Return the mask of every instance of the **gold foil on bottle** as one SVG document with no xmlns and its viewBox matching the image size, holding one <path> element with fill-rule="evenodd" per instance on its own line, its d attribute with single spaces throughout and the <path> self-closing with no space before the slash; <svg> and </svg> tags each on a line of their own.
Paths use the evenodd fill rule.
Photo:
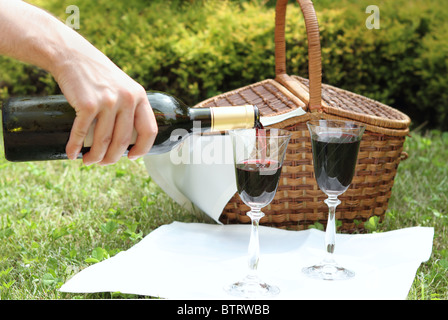
<svg viewBox="0 0 448 320">
<path fill-rule="evenodd" d="M 211 116 L 212 122 L 211 131 L 220 131 L 243 128 L 254 128 L 255 117 L 254 108 L 252 105 L 246 105 L 242 106 L 216 107 L 211 107 Z"/>
</svg>

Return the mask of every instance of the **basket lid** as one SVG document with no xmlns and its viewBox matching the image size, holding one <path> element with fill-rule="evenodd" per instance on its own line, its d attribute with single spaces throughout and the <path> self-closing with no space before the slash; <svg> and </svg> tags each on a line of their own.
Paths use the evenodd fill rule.
<svg viewBox="0 0 448 320">
<path fill-rule="evenodd" d="M 381 127 L 393 129 L 407 129 L 411 121 L 409 117 L 401 111 L 369 98 L 355 93 L 326 84 L 322 84 L 322 106 L 323 112 L 337 116 Z M 309 85 L 309 80 L 298 76 L 291 76 L 291 78 L 297 81 L 307 88 Z"/>
<path fill-rule="evenodd" d="M 268 79 L 218 95 L 205 100 L 194 106 L 194 108 L 209 107 L 234 106 L 249 104 L 256 105 L 260 112 L 261 117 L 272 117 L 288 113 L 299 108 L 307 111 L 306 116 L 288 118 L 272 126 L 283 128 L 289 127 L 299 122 L 304 122 L 311 118 L 321 117 L 351 120 L 361 122 L 366 125 L 367 130 L 377 133 L 396 136 L 408 135 L 409 130 L 410 118 L 403 113 L 393 108 L 371 99 L 351 92 L 328 85 L 322 83 L 322 113 L 309 111 L 307 90 L 308 80 L 297 76 L 290 77 L 296 84 L 294 94 L 284 86 L 275 80 Z M 298 85 L 302 91 L 299 98 L 297 92 Z"/>
</svg>

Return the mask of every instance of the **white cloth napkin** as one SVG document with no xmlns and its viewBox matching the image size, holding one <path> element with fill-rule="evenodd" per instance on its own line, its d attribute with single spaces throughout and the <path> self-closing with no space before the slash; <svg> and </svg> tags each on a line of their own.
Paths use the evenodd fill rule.
<svg viewBox="0 0 448 320">
<path fill-rule="evenodd" d="M 154 296 L 165 298 L 190 300 L 199 299 L 235 299 L 223 290 L 223 286 L 242 279 L 247 273 L 247 253 L 250 231 L 250 225 L 222 225 L 174 222 L 171 224 L 162 226 L 152 232 L 131 248 L 81 271 L 65 283 L 59 290 L 66 292 L 80 293 L 103 292 L 116 292 Z M 320 261 L 324 253 L 324 232 L 313 229 L 302 231 L 290 231 L 267 227 L 259 227 L 261 253 L 258 270 L 261 278 L 265 281 L 276 285 L 281 289 L 277 299 L 406 299 L 417 270 L 421 263 L 430 258 L 434 233 L 433 227 L 414 227 L 381 233 L 349 235 L 345 234 L 337 234 L 336 238 L 335 257 L 338 262 L 356 272 L 355 277 L 349 280 L 330 281 L 311 279 L 301 273 L 302 268 Z"/>
<path fill-rule="evenodd" d="M 237 190 L 236 186 L 233 159 L 233 152 L 230 137 L 226 135 L 190 135 L 180 145 L 170 152 L 156 155 L 148 155 L 144 157 L 145 166 L 152 179 L 175 201 L 187 210 L 199 209 L 220 224 L 219 218 L 225 206 Z M 287 113 L 268 117 L 261 117 L 262 124 L 266 127 L 279 122 L 306 114 L 301 107 Z"/>
</svg>

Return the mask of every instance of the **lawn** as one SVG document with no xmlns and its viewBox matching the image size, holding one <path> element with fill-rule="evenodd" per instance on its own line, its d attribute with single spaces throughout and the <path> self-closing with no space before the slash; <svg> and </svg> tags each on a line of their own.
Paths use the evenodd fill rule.
<svg viewBox="0 0 448 320">
<path fill-rule="evenodd" d="M 423 264 L 418 271 L 412 287 L 409 294 L 408 299 L 448 299 L 448 234 L 447 230 L 448 224 L 448 213 L 446 209 L 448 205 L 448 164 L 447 160 L 448 154 L 448 132 L 434 131 L 424 134 L 411 132 L 411 137 L 406 140 L 405 147 L 410 157 L 401 163 L 396 177 L 393 191 L 385 221 L 380 229 L 384 231 L 413 226 L 427 226 L 434 227 L 435 233 L 432 257 L 428 262 Z"/>
<path fill-rule="evenodd" d="M 149 177 L 142 161 L 132 162 L 124 158 L 114 165 L 105 167 L 95 165 L 86 167 L 79 161 L 64 161 L 21 163 L 9 163 L 0 153 L 0 298 L 12 300 L 27 299 L 85 299 L 135 298 L 135 296 L 117 293 L 73 294 L 59 292 L 58 288 L 73 275 L 85 268 L 132 246 L 157 227 L 174 221 L 195 222 L 211 222 L 208 218 L 201 215 L 185 212 L 168 197 Z M 448 167 L 446 160 L 448 156 L 448 133 L 432 131 L 428 133 L 412 132 L 404 146 L 410 157 L 400 164 L 388 210 L 384 222 L 373 227 L 372 232 L 380 232 L 414 226 L 433 226 L 435 230 L 433 254 L 430 260 L 419 268 L 408 297 L 412 300 L 448 299 L 448 263 L 447 238 L 448 215 L 447 211 Z"/>
</svg>

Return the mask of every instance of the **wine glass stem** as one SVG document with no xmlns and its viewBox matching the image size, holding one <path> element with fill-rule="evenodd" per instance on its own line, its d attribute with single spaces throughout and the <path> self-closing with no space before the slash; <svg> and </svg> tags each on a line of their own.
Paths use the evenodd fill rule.
<svg viewBox="0 0 448 320">
<path fill-rule="evenodd" d="M 258 231 L 259 223 L 260 219 L 264 216 L 264 213 L 259 210 L 252 208 L 248 215 L 251 219 L 251 232 L 248 250 L 249 259 L 248 257 L 248 263 L 250 275 L 255 277 L 258 265 L 260 249 L 259 242 L 259 235 Z"/>
<path fill-rule="evenodd" d="M 335 219 L 335 215 L 336 207 L 342 202 L 335 196 L 329 196 L 324 202 L 326 203 L 329 209 L 328 219 L 327 224 L 325 236 L 325 242 L 327 254 L 327 259 L 332 261 L 332 256 L 334 252 L 335 246 L 336 226 Z"/>
</svg>

